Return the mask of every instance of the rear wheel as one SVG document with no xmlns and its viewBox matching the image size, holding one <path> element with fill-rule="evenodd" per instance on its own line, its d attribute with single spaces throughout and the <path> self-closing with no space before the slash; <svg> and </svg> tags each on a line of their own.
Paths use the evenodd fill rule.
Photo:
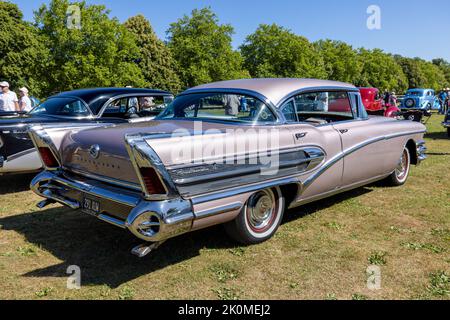
<svg viewBox="0 0 450 320">
<path fill-rule="evenodd" d="M 449 138 L 450 136 L 450 127 L 448 128 L 447 129 L 447 134 Z"/>
<path fill-rule="evenodd" d="M 398 165 L 396 169 L 394 171 L 386 180 L 390 186 L 400 186 L 406 183 L 407 180 L 409 175 L 410 169 L 411 160 L 410 153 L 407 147 L 404 148 L 406 149 L 404 149 Z"/>
<path fill-rule="evenodd" d="M 225 228 L 228 234 L 235 240 L 244 244 L 255 244 L 263 242 L 271 238 L 277 230 L 281 222 L 284 211 L 284 200 L 280 188 L 276 187 L 255 192 L 248 200 L 238 217 L 229 223 L 225 224 Z"/>
</svg>

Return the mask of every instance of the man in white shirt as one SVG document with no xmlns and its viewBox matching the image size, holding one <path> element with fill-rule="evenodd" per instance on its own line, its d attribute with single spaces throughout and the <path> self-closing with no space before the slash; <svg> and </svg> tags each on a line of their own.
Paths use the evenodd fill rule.
<svg viewBox="0 0 450 320">
<path fill-rule="evenodd" d="M 19 111 L 19 107 L 18 100 L 16 93 L 9 90 L 9 83 L 5 81 L 1 82 L 0 83 L 0 90 L 1 88 L 0 97 L 0 112 L 12 112 Z"/>
<path fill-rule="evenodd" d="M 28 95 L 29 92 L 27 88 L 24 87 L 19 89 L 20 98 L 19 103 L 20 111 L 24 112 L 28 112 L 31 111 L 32 107 L 32 103 L 31 100 Z"/>
</svg>

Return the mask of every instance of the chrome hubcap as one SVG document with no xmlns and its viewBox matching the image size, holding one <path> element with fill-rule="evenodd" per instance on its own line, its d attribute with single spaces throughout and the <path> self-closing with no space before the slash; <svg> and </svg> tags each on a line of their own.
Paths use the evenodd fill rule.
<svg viewBox="0 0 450 320">
<path fill-rule="evenodd" d="M 407 173 L 408 169 L 408 155 L 406 150 L 405 150 L 402 155 L 400 162 L 396 169 L 396 174 L 399 180 L 400 178 L 400 180 L 404 179 Z"/>
<path fill-rule="evenodd" d="M 247 209 L 247 215 L 249 224 L 251 229 L 257 232 L 263 232 L 270 227 L 275 217 L 276 213 L 276 203 L 274 193 L 270 190 L 263 190 L 255 194 L 249 199 Z"/>
</svg>

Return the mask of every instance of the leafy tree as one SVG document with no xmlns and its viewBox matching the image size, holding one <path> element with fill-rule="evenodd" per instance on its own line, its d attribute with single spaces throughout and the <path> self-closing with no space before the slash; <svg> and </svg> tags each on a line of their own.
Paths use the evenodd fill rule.
<svg viewBox="0 0 450 320">
<path fill-rule="evenodd" d="M 306 38 L 296 35 L 289 30 L 275 24 L 269 25 L 265 24 L 261 24 L 254 33 L 248 36 L 240 49 L 244 58 L 245 66 L 253 77 L 299 77 L 306 78 L 310 77 L 319 78 L 326 78 L 326 74 L 323 59 L 314 47 Z"/>
<path fill-rule="evenodd" d="M 450 63 L 444 59 L 440 58 L 436 59 L 433 59 L 432 62 L 435 65 L 442 71 L 444 76 L 445 76 L 445 88 L 450 87 Z"/>
<path fill-rule="evenodd" d="M 408 88 L 417 88 L 424 87 L 426 82 L 426 76 L 421 67 L 421 65 L 418 59 L 412 59 L 396 55 L 395 58 L 397 62 L 402 68 L 403 71 L 407 78 L 408 82 Z"/>
<path fill-rule="evenodd" d="M 408 80 L 409 88 L 431 88 L 436 90 L 440 90 L 446 86 L 447 82 L 444 71 L 437 65 L 419 58 L 409 58 L 397 56 L 395 58 L 397 62 L 402 68 Z"/>
<path fill-rule="evenodd" d="M 46 93 L 86 87 L 117 86 L 147 86 L 143 75 L 135 61 L 141 57 L 133 35 L 115 18 L 110 19 L 104 6 L 98 5 L 88 5 L 83 1 L 70 4 L 79 6 L 81 13 L 81 28 L 68 28 L 66 13 L 69 5 L 69 0 L 52 0 L 49 5 L 42 5 L 35 16 L 36 23 L 45 45 L 49 50 L 49 54 L 41 62 L 45 70 L 40 76 L 47 84 Z"/>
<path fill-rule="evenodd" d="M 138 47 L 140 48 L 141 58 L 138 64 L 144 76 L 150 87 L 177 92 L 181 89 L 181 85 L 180 80 L 175 70 L 175 62 L 170 51 L 163 42 L 156 35 L 148 20 L 143 15 L 139 15 L 129 18 L 125 23 L 125 27 L 132 33 L 135 35 Z"/>
<path fill-rule="evenodd" d="M 371 86 L 376 87 L 382 90 L 394 90 L 398 92 L 404 92 L 408 86 L 408 81 L 401 67 L 395 60 L 393 56 L 385 53 L 381 49 L 368 50 L 361 48 L 359 51 L 359 59 L 362 66 L 361 74 L 358 80 L 355 84 L 358 86 Z"/>
<path fill-rule="evenodd" d="M 320 40 L 314 44 L 317 49 L 320 53 L 324 61 L 324 65 L 327 75 L 327 79 L 331 80 L 340 81 L 351 83 L 355 83 L 359 78 L 361 71 L 361 62 L 359 61 L 357 52 L 349 45 L 341 41 L 325 40 Z"/>
<path fill-rule="evenodd" d="M 23 86 L 28 87 L 33 95 L 40 96 L 42 81 L 36 75 L 40 59 L 45 58 L 46 51 L 39 38 L 35 28 L 31 25 L 23 21 L 23 16 L 16 4 L 0 1 L 0 80 L 4 80 L 8 81 L 13 89 Z"/>
<path fill-rule="evenodd" d="M 232 40 L 233 29 L 231 25 L 220 25 L 217 16 L 212 12 L 210 8 L 204 8 L 200 10 L 193 10 L 190 17 L 186 15 L 171 25 L 167 32 L 168 36 L 168 44 L 178 65 L 178 72 L 181 78 L 183 87 L 191 87 L 200 84 L 215 81 L 248 77 L 248 72 L 243 69 L 242 58 L 238 52 L 234 51 L 231 44 Z"/>
</svg>

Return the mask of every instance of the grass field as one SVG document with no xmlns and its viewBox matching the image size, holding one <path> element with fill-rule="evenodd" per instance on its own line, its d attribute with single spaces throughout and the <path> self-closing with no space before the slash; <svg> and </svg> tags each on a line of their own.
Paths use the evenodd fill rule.
<svg viewBox="0 0 450 320">
<path fill-rule="evenodd" d="M 167 242 L 152 254 L 142 259 L 130 255 L 129 250 L 138 243 L 129 233 L 84 215 L 56 205 L 39 210 L 34 205 L 40 199 L 27 189 L 30 176 L 0 178 L 0 299 L 450 299 L 450 141 L 441 125 L 442 117 L 434 114 L 427 125 L 429 131 L 426 137 L 429 158 L 421 166 L 413 168 L 407 184 L 399 188 L 385 188 L 377 185 L 362 188 L 288 212 L 275 238 L 261 245 L 240 247 L 228 239 L 221 227 L 217 227 L 182 236 Z M 67 290 L 67 269 L 71 264 L 81 267 L 82 287 L 78 290 Z M 368 265 L 378 265 L 381 270 L 381 290 L 370 291 L 367 287 L 367 270 Z"/>
</svg>

